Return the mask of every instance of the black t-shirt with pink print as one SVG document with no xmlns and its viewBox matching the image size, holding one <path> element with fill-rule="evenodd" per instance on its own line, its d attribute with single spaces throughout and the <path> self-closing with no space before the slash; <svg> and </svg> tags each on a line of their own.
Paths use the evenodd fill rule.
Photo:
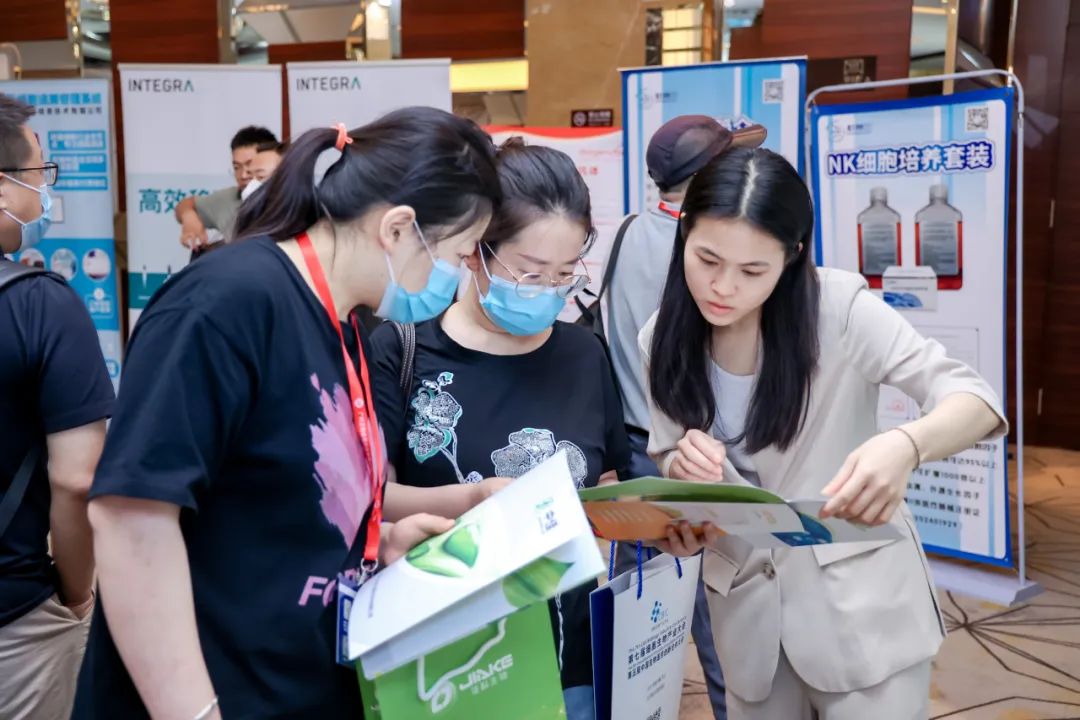
<svg viewBox="0 0 1080 720">
<path fill-rule="evenodd" d="M 287 256 L 269 239 L 256 239 L 228 246 L 170 279 L 142 314 L 130 343 L 117 406 L 92 491 L 92 497 L 117 496 L 155 500 L 180 506 L 180 524 L 188 555 L 200 644 L 225 718 L 363 717 L 356 674 L 334 662 L 335 579 L 339 571 L 353 567 L 361 549 L 372 494 L 369 467 L 355 433 L 340 342 L 322 307 Z M 75 718 L 136 718 L 148 716 L 118 653 L 100 604 L 93 622 L 74 713 Z M 347 327 L 345 334 L 356 363 L 355 334 Z"/>
</svg>

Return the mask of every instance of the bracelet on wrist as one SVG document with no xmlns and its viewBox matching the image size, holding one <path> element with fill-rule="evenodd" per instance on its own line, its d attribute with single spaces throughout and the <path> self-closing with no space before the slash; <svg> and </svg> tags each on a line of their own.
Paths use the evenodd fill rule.
<svg viewBox="0 0 1080 720">
<path fill-rule="evenodd" d="M 213 712 L 218 706 L 219 702 L 219 698 L 215 695 L 211 701 L 198 713 L 194 716 L 193 720 L 205 720 L 210 717 Z"/>
<path fill-rule="evenodd" d="M 902 434 L 907 438 L 911 445 L 914 453 L 915 460 L 913 470 L 914 470 L 921 466 L 923 462 L 921 450 L 919 448 L 912 434 L 902 427 L 897 426 L 892 429 Z"/>
</svg>

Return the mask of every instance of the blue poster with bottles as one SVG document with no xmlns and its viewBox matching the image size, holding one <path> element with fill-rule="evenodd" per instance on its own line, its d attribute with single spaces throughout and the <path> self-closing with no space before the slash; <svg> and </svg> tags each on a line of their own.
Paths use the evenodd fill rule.
<svg viewBox="0 0 1080 720">
<path fill-rule="evenodd" d="M 777 58 L 745 61 L 706 63 L 682 66 L 654 66 L 621 70 L 623 95 L 624 173 L 624 212 L 640 213 L 657 207 L 659 192 L 648 174 L 645 162 L 646 149 L 653 134 L 665 123 L 678 116 L 692 114 L 710 116 L 726 127 L 734 130 L 761 124 L 768 132 L 763 146 L 782 155 L 801 172 L 803 163 L 803 108 L 806 96 L 806 58 Z"/>
<path fill-rule="evenodd" d="M 815 199 L 818 264 L 863 274 L 868 286 L 922 334 L 939 342 L 950 357 L 963 361 L 985 378 L 1004 401 L 1008 398 L 1006 378 L 1006 295 L 1009 195 L 1015 104 L 1013 88 L 995 88 L 954 94 L 867 103 L 850 103 L 813 106 L 811 117 L 811 176 Z M 927 551 L 1007 567 L 1012 564 L 1011 523 L 1006 439 L 984 442 L 943 461 L 923 463 L 913 474 L 906 498 Z M 878 425 L 883 430 L 920 418 L 925 408 L 895 387 L 882 386 L 879 400 Z"/>
<path fill-rule="evenodd" d="M 52 225 L 44 240 L 35 247 L 15 254 L 14 259 L 21 263 L 45 268 L 62 276 L 84 301 L 96 328 L 107 367 L 115 387 L 119 383 L 121 364 L 121 342 L 117 276 L 114 247 L 111 135 L 110 123 L 111 101 L 109 82 L 103 79 L 60 79 L 54 80 L 29 80 L 0 82 L 0 91 L 33 106 L 36 111 L 29 124 L 41 143 L 45 162 L 55 162 L 59 168 L 57 180 L 49 189 L 52 200 Z"/>
</svg>

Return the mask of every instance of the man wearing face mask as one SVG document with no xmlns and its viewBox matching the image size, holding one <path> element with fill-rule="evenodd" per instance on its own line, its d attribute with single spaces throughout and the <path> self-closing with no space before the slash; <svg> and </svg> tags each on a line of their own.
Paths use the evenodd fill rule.
<svg viewBox="0 0 1080 720">
<path fill-rule="evenodd" d="M 260 187 L 265 183 L 277 168 L 286 148 L 285 144 L 275 140 L 261 143 L 256 148 L 256 154 L 250 165 L 251 179 L 240 194 L 242 204 Z"/>
<path fill-rule="evenodd" d="M 86 640 L 93 600 L 93 546 L 85 500 L 104 441 L 105 421 L 112 409 L 113 391 L 91 320 L 80 298 L 59 277 L 0 259 L 0 717 L 7 719 L 60 718 L 70 713 L 78 670 Z M 39 142 L 27 123 L 34 108 L 0 93 L 0 248 L 5 255 L 26 250 L 39 243 L 51 224 L 51 198 L 48 190 L 58 176 L 56 164 L 45 164 Z"/>
<path fill-rule="evenodd" d="M 247 168 L 251 178 L 240 192 L 239 196 L 241 205 L 249 199 L 269 178 L 279 165 L 286 146 L 282 143 L 275 141 L 261 143 L 256 148 L 256 153 Z M 222 247 L 231 237 L 231 228 L 234 221 L 228 220 L 230 231 L 226 233 L 215 229 L 207 230 L 208 244 L 193 250 L 191 258 L 193 260 L 215 249 Z"/>
<path fill-rule="evenodd" d="M 271 148 L 280 155 L 281 146 L 272 132 L 265 127 L 247 126 L 238 131 L 231 140 L 232 168 L 236 185 L 220 189 L 206 196 L 186 198 L 176 205 L 175 216 L 181 227 L 180 243 L 192 250 L 193 258 L 208 247 L 228 239 L 245 192 L 253 180 L 257 178 L 254 169 L 256 165 L 264 165 L 258 158 L 262 147 Z"/>
</svg>

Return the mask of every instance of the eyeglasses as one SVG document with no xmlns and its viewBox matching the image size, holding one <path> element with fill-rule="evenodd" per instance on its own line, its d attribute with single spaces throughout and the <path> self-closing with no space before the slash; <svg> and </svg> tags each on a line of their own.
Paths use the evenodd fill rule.
<svg viewBox="0 0 1080 720">
<path fill-rule="evenodd" d="M 59 168 L 57 164 L 53 162 L 49 162 L 40 167 L 20 168 L 0 168 L 0 173 L 9 174 L 39 171 L 43 172 L 44 176 L 44 184 L 48 186 L 54 186 L 58 179 L 59 172 Z"/>
<path fill-rule="evenodd" d="M 497 256 L 489 245 L 485 244 L 486 251 L 516 280 L 516 294 L 525 299 L 535 298 L 542 294 L 547 287 L 554 288 L 558 297 L 569 298 L 575 295 L 589 285 L 591 278 L 583 260 L 579 260 L 586 274 L 576 274 L 556 279 L 545 273 L 526 273 L 518 275 Z"/>
</svg>

